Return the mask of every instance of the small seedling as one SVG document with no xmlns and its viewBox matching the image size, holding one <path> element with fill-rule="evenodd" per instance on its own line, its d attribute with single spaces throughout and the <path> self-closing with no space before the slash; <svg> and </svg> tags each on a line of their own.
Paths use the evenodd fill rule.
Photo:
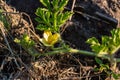
<svg viewBox="0 0 120 80">
<path fill-rule="evenodd" d="M 34 47 L 35 43 L 33 40 L 31 40 L 29 36 L 25 34 L 26 35 L 23 35 L 22 39 L 19 39 L 15 38 L 14 42 L 15 42 L 22 46 L 24 50 L 25 50 L 31 55 L 35 57 L 39 56 L 40 55 L 37 51 L 37 49 L 36 51 Z"/>
<path fill-rule="evenodd" d="M 21 40 L 16 38 L 14 41 L 17 43 L 18 43 L 23 47 L 26 49 L 33 47 L 35 44 L 33 40 L 31 40 L 29 36 L 25 34 L 24 34 L 22 39 Z"/>
</svg>

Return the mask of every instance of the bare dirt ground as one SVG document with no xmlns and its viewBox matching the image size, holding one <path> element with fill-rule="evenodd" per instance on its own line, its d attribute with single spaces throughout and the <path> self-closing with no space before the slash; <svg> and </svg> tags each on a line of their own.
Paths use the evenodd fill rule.
<svg viewBox="0 0 120 80">
<path fill-rule="evenodd" d="M 38 7 L 42 7 L 42 6 L 39 2 L 39 0 L 6 0 L 7 4 L 2 0 L 0 0 L 0 7 L 6 11 L 5 15 L 9 17 L 10 21 L 9 19 L 11 29 L 8 32 L 5 28 L 4 30 L 5 36 L 1 31 L 0 36 L 0 72 L 1 70 L 0 76 L 0 80 L 6 80 L 10 79 L 11 80 L 15 79 L 26 80 L 33 80 L 31 79 L 40 80 L 105 80 L 107 77 L 106 73 L 94 72 L 94 67 L 97 65 L 93 57 L 82 55 L 77 55 L 79 54 L 73 55 L 68 54 L 62 55 L 57 55 L 53 56 L 41 57 L 35 61 L 33 61 L 31 56 L 27 54 L 28 53 L 24 50 L 12 40 L 15 38 L 19 38 L 25 33 L 29 34 L 33 39 L 37 42 L 36 38 L 34 34 L 36 31 L 38 35 L 41 35 L 40 32 L 35 29 L 35 28 L 37 24 L 35 20 L 33 19 L 36 17 L 34 13 Z M 76 0 L 75 6 L 74 9 L 74 14 L 71 21 L 68 21 L 65 26 L 64 25 L 62 31 L 62 36 L 66 43 L 67 44 L 74 48 L 91 51 L 90 47 L 89 46 L 85 41 L 89 38 L 94 36 L 100 40 L 101 36 L 104 35 L 110 35 L 110 31 L 114 28 L 120 27 L 120 0 Z M 65 9 L 66 10 L 70 10 L 72 5 L 73 0 L 69 0 L 69 2 Z M 5 43 L 8 42 L 10 47 L 10 49 L 9 50 L 8 44 Z M 6 37 L 7 41 L 4 41 Z M 40 44 L 38 46 L 41 48 Z M 13 51 L 8 51 L 11 50 Z"/>
</svg>

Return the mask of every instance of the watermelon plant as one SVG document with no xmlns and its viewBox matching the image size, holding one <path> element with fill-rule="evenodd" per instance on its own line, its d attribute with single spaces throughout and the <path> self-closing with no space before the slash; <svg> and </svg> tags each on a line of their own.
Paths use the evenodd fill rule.
<svg viewBox="0 0 120 80">
<path fill-rule="evenodd" d="M 38 53 L 37 56 L 42 56 L 58 54 L 71 53 L 78 53 L 91 56 L 99 57 L 103 59 L 107 59 L 110 63 L 111 64 L 110 66 L 102 63 L 103 62 L 97 59 L 96 60 L 98 64 L 100 61 L 100 71 L 102 71 L 109 72 L 106 70 L 111 70 L 114 71 L 110 74 L 115 78 L 117 76 L 118 79 L 118 75 L 115 75 L 117 73 L 113 72 L 115 71 L 117 62 L 120 62 L 120 59 L 114 57 L 115 53 L 120 49 L 120 30 L 119 28 L 111 30 L 111 36 L 102 36 L 102 37 L 101 41 L 100 41 L 94 37 L 88 39 L 87 42 L 89 45 L 90 43 L 93 52 L 86 51 L 82 50 L 74 49 L 66 45 L 62 39 L 61 38 L 60 33 L 60 29 L 65 22 L 71 17 L 73 13 L 72 13 L 68 11 L 65 12 L 64 9 L 68 2 L 68 0 L 41 0 L 39 1 L 43 4 L 44 8 L 38 8 L 35 13 L 38 17 L 34 19 L 38 22 L 37 29 L 43 31 L 43 38 L 40 38 L 40 42 L 43 43 L 44 46 L 51 48 L 50 51 L 46 51 L 46 52 L 42 54 Z M 23 46 L 23 48 L 27 50 L 29 53 L 29 50 L 31 55 L 36 56 L 36 55 L 34 51 L 35 50 L 31 51 L 34 45 L 30 38 L 27 37 L 29 36 L 24 36 L 23 39 L 20 40 L 16 39 L 15 42 L 16 42 Z M 53 47 L 58 41 L 61 45 L 57 47 Z M 28 45 L 25 45 L 26 44 Z M 31 53 L 32 51 L 32 54 Z"/>
</svg>

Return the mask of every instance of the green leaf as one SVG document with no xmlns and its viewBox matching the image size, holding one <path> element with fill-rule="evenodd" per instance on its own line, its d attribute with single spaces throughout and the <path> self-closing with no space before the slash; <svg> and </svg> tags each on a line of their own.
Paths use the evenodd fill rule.
<svg viewBox="0 0 120 80">
<path fill-rule="evenodd" d="M 58 4 L 60 0 L 53 0 L 52 3 L 52 5 L 55 11 L 57 11 L 58 7 Z"/>
<path fill-rule="evenodd" d="M 71 12 L 67 12 L 63 13 L 63 16 L 61 22 L 64 23 L 69 19 L 72 14 Z"/>
<path fill-rule="evenodd" d="M 49 12 L 47 12 L 45 13 L 46 17 L 47 24 L 50 24 L 51 21 L 50 22 L 50 17 L 51 13 Z M 48 25 L 50 26 L 52 25 Z"/>
<path fill-rule="evenodd" d="M 111 32 L 113 40 L 112 40 L 114 44 L 114 45 L 118 46 L 120 43 L 119 39 L 120 41 L 120 29 L 119 28 L 115 30 L 114 28 Z"/>
<path fill-rule="evenodd" d="M 41 24 L 39 24 L 39 26 L 38 24 L 36 29 L 41 30 L 41 31 L 48 30 L 49 27 L 45 25 Z"/>
<path fill-rule="evenodd" d="M 24 34 L 22 38 L 23 39 L 17 39 L 17 38 L 13 41 L 15 42 L 22 46 L 24 50 L 28 52 L 28 53 L 34 57 L 38 57 L 40 55 L 38 51 L 34 48 L 35 42 L 32 40 L 30 38 L 27 34 Z"/>
<path fill-rule="evenodd" d="M 39 23 L 37 27 L 37 29 L 42 30 L 46 30 L 47 29 L 52 31 L 54 33 L 59 32 L 61 31 L 59 31 L 61 26 L 68 20 L 70 16 L 72 16 L 73 13 L 69 12 L 67 12 L 63 13 L 64 8 L 67 4 L 68 0 L 51 0 L 53 1 L 47 0 L 40 0 L 40 2 L 47 8 L 39 8 L 37 9 L 35 14 L 39 17 L 35 18 L 35 20 Z M 46 27 L 48 28 L 45 28 Z"/>
<path fill-rule="evenodd" d="M 99 68 L 100 72 L 106 71 L 105 72 L 107 73 L 110 68 L 109 69 L 109 65 L 105 64 L 100 64 L 100 70 Z"/>
<path fill-rule="evenodd" d="M 93 70 L 96 72 L 100 71 L 99 70 L 99 68 L 94 68 Z"/>
<path fill-rule="evenodd" d="M 16 38 L 15 37 L 14 42 L 15 42 L 20 44 L 20 40 Z"/>
<path fill-rule="evenodd" d="M 38 8 L 35 13 L 37 16 L 41 17 L 45 14 L 44 13 L 48 11 L 47 9 L 43 8 Z"/>
<path fill-rule="evenodd" d="M 40 17 L 35 18 L 35 19 L 40 25 L 41 23 L 49 27 L 51 26 L 51 20 L 50 22 L 51 13 L 44 8 L 38 8 L 36 11 L 36 15 Z"/>
<path fill-rule="evenodd" d="M 47 7 L 48 10 L 51 10 L 50 5 L 50 1 L 48 0 L 40 0 L 41 3 L 46 7 Z"/>
<path fill-rule="evenodd" d="M 46 24 L 41 18 L 37 17 L 34 19 L 40 24 Z"/>
<path fill-rule="evenodd" d="M 110 38 L 107 36 L 102 36 L 102 45 L 107 46 L 110 44 L 110 42 L 109 44 Z"/>
<path fill-rule="evenodd" d="M 68 2 L 68 0 L 61 0 L 61 2 L 59 4 L 59 9 L 57 10 L 62 11 L 67 4 Z"/>
<path fill-rule="evenodd" d="M 0 21 L 2 21 L 4 25 L 7 29 L 10 29 L 10 25 L 8 21 L 6 16 L 2 14 L 3 11 L 1 9 L 0 14 Z"/>
<path fill-rule="evenodd" d="M 95 37 L 91 37 L 93 38 L 89 38 L 86 42 L 92 45 L 90 47 L 93 49 L 91 50 L 97 53 L 99 53 L 101 49 L 101 47 L 99 42 Z"/>
<path fill-rule="evenodd" d="M 17 37 L 14 41 L 20 45 L 25 49 L 27 49 L 33 47 L 35 44 L 33 40 L 31 40 L 29 36 L 25 34 L 24 34 L 22 38 L 23 39 L 17 39 Z"/>
<path fill-rule="evenodd" d="M 97 45 L 93 45 L 89 46 L 93 49 L 91 50 L 95 52 L 95 53 L 99 53 L 100 51 L 100 47 L 101 49 L 100 45 L 95 44 Z"/>
<path fill-rule="evenodd" d="M 96 44 L 100 45 L 99 41 L 94 37 L 90 38 L 86 41 L 86 42 L 92 45 L 96 45 Z"/>
<path fill-rule="evenodd" d="M 63 13 L 59 13 L 57 17 L 58 24 L 62 24 L 61 23 L 63 17 Z"/>
<path fill-rule="evenodd" d="M 120 74 L 114 73 L 112 73 L 113 78 L 116 79 L 120 79 Z"/>
<path fill-rule="evenodd" d="M 59 13 L 57 18 L 57 22 L 59 22 L 57 24 L 61 27 L 64 23 L 65 25 L 65 23 L 70 17 L 71 15 L 72 17 L 72 13 L 70 12 L 66 12 L 64 13 Z"/>
<path fill-rule="evenodd" d="M 112 54 L 113 54 L 120 49 L 120 30 L 118 27 L 117 29 L 113 29 L 111 32 L 112 35 L 110 36 L 102 36 L 102 39 L 100 44 L 97 39 L 93 37 L 94 38 L 89 38 L 87 41 L 87 43 L 91 44 L 92 51 L 97 52 L 99 54 L 109 54 L 107 55 Z"/>
<path fill-rule="evenodd" d="M 63 20 L 65 20 L 65 22 L 68 18 L 69 20 L 69 18 L 73 13 L 66 11 L 68 12 L 63 13 Z"/>
<path fill-rule="evenodd" d="M 102 60 L 98 59 L 100 58 L 95 57 L 95 61 L 99 64 L 103 64 Z"/>
</svg>

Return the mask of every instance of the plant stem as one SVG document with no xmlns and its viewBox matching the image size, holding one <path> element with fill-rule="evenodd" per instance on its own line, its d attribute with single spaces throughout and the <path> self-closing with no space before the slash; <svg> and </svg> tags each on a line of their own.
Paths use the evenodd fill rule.
<svg viewBox="0 0 120 80">
<path fill-rule="evenodd" d="M 70 48 L 66 48 L 68 49 L 63 49 L 55 51 L 48 52 L 40 55 L 41 56 L 51 55 L 60 54 L 58 53 L 63 54 L 70 52 L 68 53 L 80 54 L 92 56 L 94 56 L 106 59 L 110 61 L 110 57 L 106 55 L 98 54 L 92 52 L 81 50 Z M 115 58 L 113 59 L 117 62 L 120 62 L 120 58 Z"/>
<path fill-rule="evenodd" d="M 12 55 L 14 55 L 13 51 L 12 50 L 6 37 L 4 28 L 4 24 L 1 20 L 0 22 L 0 29 L 4 38 L 9 50 Z"/>
<path fill-rule="evenodd" d="M 112 70 L 113 71 L 117 70 L 116 69 L 117 62 L 116 61 L 113 54 L 110 54 L 109 58 L 110 56 L 110 66 Z"/>
<path fill-rule="evenodd" d="M 75 7 L 76 0 L 73 0 L 71 11 L 71 13 L 73 13 L 74 5 Z M 69 19 L 70 21 L 72 19 L 72 15 Z"/>
</svg>

